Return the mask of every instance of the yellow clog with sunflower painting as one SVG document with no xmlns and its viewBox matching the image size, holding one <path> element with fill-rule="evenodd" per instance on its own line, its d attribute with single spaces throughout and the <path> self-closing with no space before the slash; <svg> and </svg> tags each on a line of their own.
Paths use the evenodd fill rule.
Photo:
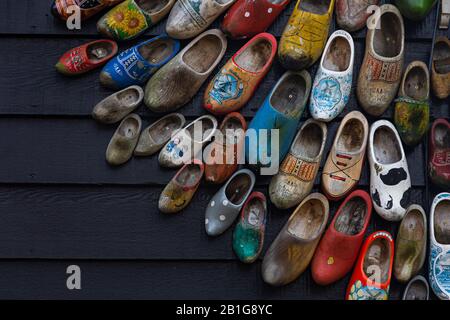
<svg viewBox="0 0 450 320">
<path fill-rule="evenodd" d="M 280 41 L 278 53 L 280 61 L 284 67 L 288 69 L 299 70 L 309 67 L 317 61 L 323 52 L 328 36 L 330 24 L 331 23 L 335 0 L 298 0 L 297 4 L 284 30 Z"/>
<path fill-rule="evenodd" d="M 108 37 L 118 40 L 128 40 L 136 37 L 143 33 L 150 27 L 154 25 L 167 15 L 174 4 L 176 0 L 127 0 L 112 9 L 101 18 L 97 24 L 97 28 L 100 33 Z"/>
</svg>

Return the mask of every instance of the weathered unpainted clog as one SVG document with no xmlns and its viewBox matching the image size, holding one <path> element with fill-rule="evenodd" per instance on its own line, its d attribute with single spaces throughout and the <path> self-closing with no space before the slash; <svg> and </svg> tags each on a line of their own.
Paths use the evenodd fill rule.
<svg viewBox="0 0 450 320">
<path fill-rule="evenodd" d="M 417 21 L 423 20 L 428 15 L 435 4 L 436 4 L 437 0 L 395 0 L 395 3 L 399 10 L 401 11 L 402 15 L 409 19 Z"/>
<path fill-rule="evenodd" d="M 266 30 L 275 20 L 278 16 L 285 8 L 289 4 L 290 0 L 260 0 L 256 1 L 238 0 L 228 11 L 224 17 L 221 27 L 224 32 L 230 37 L 234 39 L 243 39 L 252 37 Z"/>
<path fill-rule="evenodd" d="M 327 137 L 327 129 L 325 124 L 312 119 L 308 119 L 299 130 L 291 146 L 290 151 L 281 164 L 278 174 L 272 178 L 269 187 L 269 193 L 271 201 L 277 208 L 282 209 L 290 208 L 300 203 L 312 190 L 320 165 Z"/>
<path fill-rule="evenodd" d="M 145 103 L 150 110 L 158 113 L 171 112 L 181 107 L 190 101 L 200 88 L 203 83 L 213 71 L 222 58 L 226 50 L 227 42 L 225 35 L 219 29 L 212 29 L 203 33 L 193 40 L 176 56 L 169 62 L 158 70 L 150 79 L 145 89 Z"/>
<path fill-rule="evenodd" d="M 404 292 L 402 300 L 429 300 L 429 286 L 427 281 L 423 276 L 419 275 L 417 275 L 409 282 Z"/>
<path fill-rule="evenodd" d="M 100 33 L 108 37 L 113 38 L 119 41 L 132 39 L 142 34 L 149 28 L 155 25 L 169 13 L 176 0 L 125 0 L 124 2 L 116 6 L 103 16 L 97 23 L 97 28 Z"/>
<path fill-rule="evenodd" d="M 275 37 L 268 33 L 262 33 L 255 36 L 240 49 L 221 69 L 210 82 L 204 94 L 204 108 L 216 115 L 221 115 L 241 109 L 250 99 L 269 70 L 271 66 L 277 50 L 277 43 Z"/>
<path fill-rule="evenodd" d="M 437 195 L 433 201 L 430 214 L 430 246 L 429 269 L 429 277 L 430 285 L 437 297 L 443 300 L 450 300 L 450 193 L 445 192 Z"/>
<path fill-rule="evenodd" d="M 107 148 L 106 155 L 106 159 L 109 164 L 114 165 L 120 165 L 126 163 L 132 156 L 138 140 L 142 125 L 141 118 L 136 114 L 131 114 L 124 118 L 121 122 L 113 136 Z"/>
<path fill-rule="evenodd" d="M 234 222 L 247 199 L 251 193 L 255 183 L 255 176 L 252 171 L 245 169 L 241 169 L 233 174 L 223 187 L 212 197 L 206 209 L 205 216 L 205 225 L 206 233 L 210 236 L 218 236 L 227 230 Z"/>
<path fill-rule="evenodd" d="M 410 203 L 411 181 L 406 158 L 400 138 L 393 124 L 386 120 L 380 120 L 372 124 L 369 136 L 368 155 L 370 167 L 370 190 L 375 210 L 381 217 L 389 221 L 400 221 L 406 213 L 406 209 Z"/>
<path fill-rule="evenodd" d="M 173 7 L 168 18 L 166 26 L 166 32 L 172 37 L 178 39 L 184 39 L 193 38 L 205 30 L 211 23 L 231 6 L 236 0 L 178 0 Z"/>
<path fill-rule="evenodd" d="M 92 116 L 96 121 L 104 123 L 109 124 L 115 123 L 121 120 L 127 115 L 135 110 L 141 103 L 144 97 L 144 93 L 141 87 L 137 86 L 131 86 L 113 94 L 103 100 L 97 104 L 94 108 L 92 112 Z"/>
<path fill-rule="evenodd" d="M 447 190 L 450 188 L 450 123 L 444 118 L 435 120 L 432 126 L 430 137 L 429 152 L 429 168 L 431 181 L 435 184 Z"/>
<path fill-rule="evenodd" d="M 427 221 L 425 213 L 422 207 L 418 205 L 410 205 L 399 227 L 396 240 L 394 266 L 394 275 L 399 282 L 406 283 L 420 271 L 425 261 L 427 238 Z"/>
<path fill-rule="evenodd" d="M 219 129 L 221 133 L 220 137 L 216 137 L 213 143 L 212 143 L 205 148 L 204 154 L 206 154 L 205 163 L 205 180 L 215 184 L 223 184 L 237 169 L 239 164 L 242 163 L 244 149 L 245 133 L 247 126 L 245 119 L 242 115 L 236 112 L 232 112 L 225 117 Z"/>
<path fill-rule="evenodd" d="M 312 276 L 315 282 L 320 285 L 325 286 L 342 279 L 352 268 L 357 258 L 371 217 L 372 205 L 369 194 L 362 190 L 356 190 L 349 195 L 340 206 L 335 215 L 329 227 L 322 238 L 315 253 L 311 266 Z"/>
<path fill-rule="evenodd" d="M 248 198 L 241 211 L 240 221 L 236 225 L 233 235 L 233 249 L 239 260 L 245 263 L 252 263 L 259 257 L 264 243 L 266 222 L 267 220 L 267 206 L 264 194 L 257 192 L 253 192 Z"/>
<path fill-rule="evenodd" d="M 54 0 L 51 7 L 51 11 L 52 15 L 58 18 L 63 20 L 67 20 L 74 15 L 75 11 L 73 10 L 73 6 L 78 7 L 80 13 L 80 17 L 81 21 L 84 21 L 98 13 L 104 9 L 116 5 L 124 0 L 97 0 L 93 1 L 77 0 Z"/>
<path fill-rule="evenodd" d="M 391 234 L 385 231 L 376 231 L 369 236 L 365 241 L 354 269 L 351 279 L 347 288 L 346 300 L 388 300 L 389 290 L 393 265 L 394 255 L 394 242 Z"/>
<path fill-rule="evenodd" d="M 381 0 L 336 0 L 336 5 L 335 9 L 336 13 L 336 20 L 339 27 L 349 32 L 353 32 L 363 28 L 366 26 L 366 22 L 368 18 L 372 13 L 369 9 L 370 6 L 378 6 L 380 1 Z"/>
<path fill-rule="evenodd" d="M 437 38 L 434 45 L 432 61 L 432 75 L 431 80 L 434 94 L 441 99 L 446 99 L 450 94 L 450 40 L 447 38 L 442 36 Z"/>
<path fill-rule="evenodd" d="M 430 108 L 429 101 L 429 88 L 430 84 L 428 68 L 423 62 L 418 61 L 414 61 L 406 68 L 400 87 L 398 97 L 395 104 L 395 113 L 394 117 L 396 127 L 402 140 L 406 145 L 413 146 L 421 142 L 428 129 Z"/>
<path fill-rule="evenodd" d="M 262 265 L 262 276 L 265 282 L 274 286 L 280 286 L 288 284 L 298 278 L 305 270 L 308 266 L 312 258 L 326 226 L 329 214 L 329 203 L 325 196 L 319 193 L 313 193 L 303 200 L 303 201 L 295 210 L 266 253 Z"/>
<path fill-rule="evenodd" d="M 321 121 L 328 122 L 337 117 L 343 110 L 349 100 L 352 86 L 354 58 L 354 45 L 353 40 L 350 34 L 342 30 L 338 30 L 331 35 L 326 46 L 320 62 L 320 64 L 314 80 L 309 107 L 310 113 L 314 119 Z"/>
<path fill-rule="evenodd" d="M 194 160 L 192 163 L 184 165 L 167 185 L 162 192 L 159 199 L 158 206 L 159 210 L 164 213 L 176 213 L 186 208 L 192 199 L 200 184 L 204 171 L 204 165 L 199 160 Z"/>
<path fill-rule="evenodd" d="M 366 37 L 366 46 L 364 59 L 360 71 L 357 84 L 357 97 L 360 104 L 367 113 L 373 116 L 381 116 L 389 106 L 397 93 L 401 78 L 401 73 L 403 68 L 404 54 L 404 41 L 405 33 L 403 19 L 397 8 L 392 5 L 386 4 L 381 6 L 379 14 L 376 13 L 368 18 L 368 29 Z"/>
<path fill-rule="evenodd" d="M 198 118 L 189 124 L 184 128 L 171 137 L 171 138 L 164 147 L 159 154 L 158 160 L 160 165 L 164 167 L 173 168 L 179 167 L 190 162 L 202 153 L 202 148 L 214 135 L 218 125 L 216 119 L 212 116 L 206 115 Z"/>
<path fill-rule="evenodd" d="M 134 152 L 134 156 L 148 156 L 152 155 L 157 152 L 168 142 L 171 137 L 185 125 L 185 118 L 182 114 L 178 113 L 174 113 L 165 116 L 155 122 L 143 130 L 140 136 L 138 143 Z"/>
<path fill-rule="evenodd" d="M 69 76 L 79 75 L 90 71 L 103 65 L 117 53 L 118 47 L 114 41 L 108 40 L 96 40 L 71 49 L 62 55 L 55 67 L 59 73 Z"/>
<path fill-rule="evenodd" d="M 357 111 L 352 111 L 344 117 L 338 129 L 331 149 L 323 169 L 321 182 L 323 191 L 328 198 L 334 200 L 339 200 L 348 194 L 351 190 L 357 186 L 363 169 L 369 131 L 369 125 L 367 120 L 361 112 Z"/>
<path fill-rule="evenodd" d="M 327 40 L 334 7 L 334 0 L 298 0 L 297 4 L 294 9 L 282 34 L 279 46 L 278 56 L 281 63 L 286 69 L 302 70 L 309 67 L 317 61 L 322 53 Z"/>
<path fill-rule="evenodd" d="M 162 66 L 170 60 L 178 53 L 180 45 L 179 41 L 170 38 L 164 35 L 161 35 L 141 43 L 124 51 L 105 65 L 100 75 L 100 83 L 104 86 L 111 88 L 118 89 L 133 85 L 144 85 L 152 75 Z"/>
</svg>

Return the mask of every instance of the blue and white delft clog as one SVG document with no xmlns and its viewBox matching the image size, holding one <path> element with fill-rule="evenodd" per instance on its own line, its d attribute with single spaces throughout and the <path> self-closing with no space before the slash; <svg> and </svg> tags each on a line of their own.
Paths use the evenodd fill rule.
<svg viewBox="0 0 450 320">
<path fill-rule="evenodd" d="M 121 89 L 133 85 L 142 85 L 162 66 L 172 59 L 178 52 L 180 48 L 180 41 L 169 38 L 164 34 L 141 43 L 122 52 L 108 63 L 103 69 L 100 75 L 100 83 L 105 86 L 116 89 Z"/>
<path fill-rule="evenodd" d="M 443 300 L 450 300 L 450 193 L 444 192 L 437 195 L 433 201 L 430 214 L 430 239 L 429 278 L 430 284 L 436 296 Z"/>
<path fill-rule="evenodd" d="M 327 122 L 332 120 L 341 113 L 349 100 L 352 84 L 354 60 L 354 43 L 350 34 L 342 30 L 338 30 L 331 35 L 325 48 L 324 54 L 322 56 L 319 67 L 314 80 L 311 96 L 309 108 L 312 117 L 316 120 Z"/>
</svg>

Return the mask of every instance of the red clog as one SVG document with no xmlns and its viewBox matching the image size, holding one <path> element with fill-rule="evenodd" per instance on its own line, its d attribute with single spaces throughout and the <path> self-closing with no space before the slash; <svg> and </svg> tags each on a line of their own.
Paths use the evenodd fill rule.
<svg viewBox="0 0 450 320">
<path fill-rule="evenodd" d="M 430 138 L 429 155 L 429 159 L 430 177 L 432 182 L 446 189 L 450 188 L 450 123 L 445 119 L 436 119 L 432 126 Z"/>
<path fill-rule="evenodd" d="M 350 281 L 347 289 L 346 300 L 387 300 L 389 291 L 394 257 L 394 242 L 390 233 L 385 231 L 376 231 L 369 236 L 364 243 L 357 261 Z"/>
<path fill-rule="evenodd" d="M 229 36 L 235 39 L 248 38 L 265 31 L 285 8 L 289 4 L 290 0 L 277 1 L 271 0 L 238 0 L 230 9 L 225 16 L 222 25 L 222 30 Z"/>
<path fill-rule="evenodd" d="M 67 75 L 77 75 L 82 74 L 99 67 L 106 63 L 110 59 L 117 54 L 118 48 L 116 42 L 109 40 L 95 40 L 97 41 L 90 42 L 69 50 L 61 57 L 56 65 L 56 69 L 61 73 Z"/>
<path fill-rule="evenodd" d="M 362 190 L 357 190 L 348 195 L 337 211 L 329 227 L 320 242 L 312 262 L 312 276 L 315 282 L 320 285 L 328 285 L 344 277 L 352 268 L 356 260 L 368 226 L 371 217 L 372 207 L 372 203 L 369 194 Z"/>
</svg>

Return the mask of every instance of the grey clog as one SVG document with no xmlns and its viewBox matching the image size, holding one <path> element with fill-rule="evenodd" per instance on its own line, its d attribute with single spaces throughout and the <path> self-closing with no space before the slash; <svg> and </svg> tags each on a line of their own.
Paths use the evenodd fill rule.
<svg viewBox="0 0 450 320">
<path fill-rule="evenodd" d="M 429 300 L 429 286 L 427 281 L 423 276 L 419 275 L 415 277 L 408 283 L 408 284 L 404 292 L 402 300 Z"/>
<path fill-rule="evenodd" d="M 106 153 L 106 159 L 109 164 L 114 165 L 120 165 L 128 161 L 131 157 L 138 141 L 139 135 L 141 130 L 142 124 L 141 118 L 136 114 L 130 114 L 122 121 L 113 136 L 108 146 Z"/>
<path fill-rule="evenodd" d="M 134 156 L 149 156 L 155 153 L 161 149 L 169 140 L 172 136 L 174 134 L 184 126 L 186 121 L 184 116 L 179 113 L 173 113 L 163 117 L 152 124 L 143 130 L 141 134 L 136 148 L 134 152 Z"/>
<path fill-rule="evenodd" d="M 115 123 L 121 120 L 130 113 L 134 111 L 141 103 L 144 97 L 143 89 L 139 86 L 134 85 L 117 92 L 109 96 L 97 104 L 94 108 L 92 112 L 92 116 L 96 121 L 104 123 L 109 124 Z"/>
<path fill-rule="evenodd" d="M 221 234 L 231 226 L 236 218 L 239 214 L 242 207 L 250 194 L 251 193 L 255 183 L 255 176 L 252 171 L 246 169 L 242 169 L 233 174 L 223 187 L 215 194 L 208 204 L 205 215 L 205 227 L 206 231 L 209 236 L 216 236 Z"/>
</svg>

